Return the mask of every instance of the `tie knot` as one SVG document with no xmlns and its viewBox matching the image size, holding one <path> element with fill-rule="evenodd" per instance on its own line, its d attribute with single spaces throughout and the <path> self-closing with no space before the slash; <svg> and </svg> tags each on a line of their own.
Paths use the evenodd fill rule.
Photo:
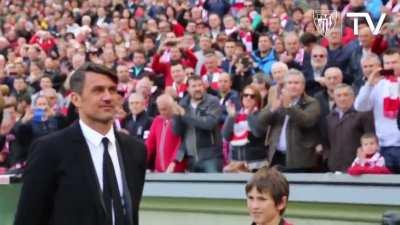
<svg viewBox="0 0 400 225">
<path fill-rule="evenodd" d="M 109 147 L 108 146 L 109 141 L 107 137 L 105 137 L 102 139 L 102 143 L 105 148 Z"/>
</svg>

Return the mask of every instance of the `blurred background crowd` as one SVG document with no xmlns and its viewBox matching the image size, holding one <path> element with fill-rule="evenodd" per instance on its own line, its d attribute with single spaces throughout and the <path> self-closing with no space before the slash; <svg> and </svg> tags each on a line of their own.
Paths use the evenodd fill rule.
<svg viewBox="0 0 400 225">
<path fill-rule="evenodd" d="M 70 90 L 68 83 L 70 75 L 85 62 L 103 64 L 113 69 L 119 78 L 118 91 L 122 99 L 115 120 L 115 128 L 144 141 L 148 151 L 148 170 L 156 172 L 243 172 L 254 171 L 263 166 L 275 165 L 287 172 L 348 172 L 352 174 L 400 172 L 400 133 L 399 129 L 400 87 L 400 2 L 396 0 L 157 0 L 26 0 L 0 0 L 0 173 L 22 170 L 30 153 L 30 145 L 38 138 L 66 127 L 78 119 L 74 106 L 69 101 Z M 319 34 L 313 15 L 314 10 L 337 10 L 340 14 L 333 20 L 335 24 L 326 36 Z M 359 19 L 358 23 L 345 15 L 349 12 L 367 12 L 375 26 L 384 12 L 385 16 L 379 34 L 374 35 L 369 27 L 367 19 Z"/>
</svg>

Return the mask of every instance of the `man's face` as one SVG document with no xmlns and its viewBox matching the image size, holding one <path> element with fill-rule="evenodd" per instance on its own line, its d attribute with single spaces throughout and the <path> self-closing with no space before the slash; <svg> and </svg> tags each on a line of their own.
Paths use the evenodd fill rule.
<svg viewBox="0 0 400 225">
<path fill-rule="evenodd" d="M 209 26 L 213 29 L 215 29 L 219 27 L 221 23 L 219 17 L 216 15 L 211 15 L 209 18 Z"/>
<path fill-rule="evenodd" d="M 173 114 L 171 105 L 166 101 L 159 101 L 161 102 L 157 102 L 157 106 L 160 116 L 164 117 L 165 118 L 171 118 Z"/>
<path fill-rule="evenodd" d="M 137 115 L 144 111 L 145 110 L 145 106 L 144 101 L 143 99 L 139 97 L 134 96 L 129 99 L 129 106 L 130 110 L 133 115 Z"/>
<path fill-rule="evenodd" d="M 45 110 L 47 107 L 48 109 L 48 100 L 44 97 L 39 97 L 36 101 L 35 108 L 37 108 Z"/>
<path fill-rule="evenodd" d="M 224 48 L 225 55 L 228 57 L 232 57 L 234 55 L 235 51 L 235 45 L 236 47 L 235 43 L 230 41 L 231 42 L 226 42 Z"/>
<path fill-rule="evenodd" d="M 134 56 L 133 61 L 136 67 L 137 66 L 143 66 L 145 63 L 145 56 L 143 54 L 139 53 L 135 52 L 137 53 L 134 53 Z"/>
<path fill-rule="evenodd" d="M 172 66 L 171 69 L 171 73 L 172 77 L 175 82 L 180 83 L 184 81 L 185 77 L 185 72 L 182 66 L 182 65 L 179 64 L 179 65 Z"/>
<path fill-rule="evenodd" d="M 47 88 L 52 88 L 53 86 L 51 79 L 47 77 L 43 78 L 40 81 L 40 86 L 42 90 L 49 89 Z"/>
<path fill-rule="evenodd" d="M 365 27 L 360 29 L 358 37 L 359 41 L 364 48 L 370 48 L 374 39 L 374 37 L 369 28 Z"/>
<path fill-rule="evenodd" d="M 117 67 L 117 74 L 119 82 L 125 83 L 128 82 L 130 77 L 128 67 L 124 65 L 121 65 Z"/>
<path fill-rule="evenodd" d="M 327 89 L 333 91 L 338 84 L 342 83 L 342 75 L 339 70 L 333 69 L 329 69 L 325 72 L 326 84 Z"/>
<path fill-rule="evenodd" d="M 210 49 L 212 45 L 211 46 L 211 41 L 207 38 L 204 38 L 200 39 L 200 47 L 203 51 L 208 50 Z"/>
<path fill-rule="evenodd" d="M 227 17 L 225 17 L 223 21 L 225 29 L 230 29 L 234 28 L 236 24 L 234 18 L 229 16 Z"/>
<path fill-rule="evenodd" d="M 144 40 L 143 47 L 146 51 L 148 51 L 154 48 L 155 46 L 153 41 L 149 38 L 145 38 Z"/>
<path fill-rule="evenodd" d="M 319 48 L 314 48 L 311 53 L 311 58 L 312 56 L 311 62 L 312 66 L 317 69 L 321 69 L 326 66 L 327 62 L 327 56 L 326 52 Z"/>
<path fill-rule="evenodd" d="M 280 22 L 279 18 L 271 18 L 269 21 L 269 27 L 272 32 L 277 33 L 280 29 Z"/>
<path fill-rule="evenodd" d="M 352 107 L 354 100 L 354 96 L 348 88 L 339 88 L 341 89 L 336 89 L 334 93 L 334 100 L 337 107 L 343 111 L 346 111 Z"/>
<path fill-rule="evenodd" d="M 73 104 L 77 107 L 79 112 L 79 116 L 87 122 L 107 124 L 112 122 L 116 113 L 116 109 L 118 104 L 120 104 L 120 97 L 117 92 L 117 84 L 113 82 L 110 78 L 104 75 L 98 73 L 90 72 L 86 72 L 86 75 L 83 88 L 81 94 L 73 92 L 71 97 Z"/>
<path fill-rule="evenodd" d="M 295 54 L 299 51 L 300 47 L 300 42 L 298 38 L 294 36 L 289 36 L 291 37 L 286 38 L 285 43 L 285 47 L 287 52 L 291 54 Z"/>
<path fill-rule="evenodd" d="M 189 96 L 194 100 L 200 100 L 202 99 L 204 94 L 205 94 L 205 89 L 204 84 L 202 80 L 191 80 L 189 83 L 188 90 Z"/>
<path fill-rule="evenodd" d="M 174 47 L 172 47 L 170 52 L 171 60 L 177 60 L 181 59 L 182 54 L 181 53 L 179 49 L 180 48 Z"/>
<path fill-rule="evenodd" d="M 240 18 L 239 24 L 241 29 L 245 29 L 246 30 L 251 26 L 249 18 L 245 17 L 241 17 L 243 18 Z"/>
<path fill-rule="evenodd" d="M 228 74 L 222 74 L 219 76 L 218 83 L 218 87 L 220 92 L 223 93 L 228 93 L 231 89 L 232 84 L 230 78 Z"/>
<path fill-rule="evenodd" d="M 263 193 L 259 192 L 255 187 L 247 194 L 247 207 L 250 215 L 252 219 L 255 224 L 271 224 L 272 221 L 279 221 L 280 215 L 280 211 L 284 209 L 287 203 L 282 199 L 281 203 L 276 204 L 273 199 L 270 193 Z"/>
<path fill-rule="evenodd" d="M 374 58 L 367 58 L 361 62 L 362 70 L 365 77 L 368 78 L 371 73 L 375 70 L 381 67 L 380 62 Z"/>
<path fill-rule="evenodd" d="M 26 81 L 24 81 L 21 79 L 15 79 L 14 81 L 14 85 L 13 85 L 15 90 L 17 91 L 21 91 L 25 90 L 27 86 L 25 82 Z"/>
<path fill-rule="evenodd" d="M 285 80 L 285 83 L 284 87 L 285 89 L 289 94 L 292 98 L 296 98 L 301 96 L 304 92 L 305 84 L 304 85 L 304 81 L 300 76 L 294 75 L 290 75 L 292 76 L 288 76 Z"/>
<path fill-rule="evenodd" d="M 205 66 L 208 72 L 210 72 L 214 70 L 218 67 L 218 60 L 216 56 L 214 55 L 208 55 L 210 56 L 206 56 L 204 63 Z"/>
<path fill-rule="evenodd" d="M 259 39 L 258 46 L 260 52 L 265 52 L 269 51 L 272 47 L 272 44 L 269 38 L 265 36 L 261 36 Z"/>
<path fill-rule="evenodd" d="M 342 42 L 342 38 L 341 31 L 338 29 L 334 29 L 329 33 L 328 38 L 330 44 L 340 44 Z"/>
<path fill-rule="evenodd" d="M 384 55 L 383 57 L 384 69 L 389 70 L 389 69 L 393 69 L 396 76 L 400 76 L 400 53 L 395 53 L 397 54 L 388 55 Z"/>
<path fill-rule="evenodd" d="M 279 67 L 276 67 L 272 69 L 271 70 L 272 77 L 275 82 L 277 82 L 277 84 L 282 84 L 284 81 L 284 77 L 286 73 L 288 70 L 285 68 L 281 66 L 277 66 Z"/>
</svg>

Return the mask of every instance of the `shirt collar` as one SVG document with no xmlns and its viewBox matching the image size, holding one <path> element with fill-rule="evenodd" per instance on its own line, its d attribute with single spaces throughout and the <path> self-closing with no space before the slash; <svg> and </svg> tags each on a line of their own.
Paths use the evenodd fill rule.
<svg viewBox="0 0 400 225">
<path fill-rule="evenodd" d="M 102 139 L 105 137 L 113 144 L 115 144 L 116 140 L 115 138 L 114 129 L 112 125 L 111 128 L 104 136 L 90 127 L 85 123 L 81 120 L 79 120 L 79 123 L 82 130 L 82 132 L 86 140 L 92 144 L 96 146 L 98 146 L 102 143 Z"/>
</svg>

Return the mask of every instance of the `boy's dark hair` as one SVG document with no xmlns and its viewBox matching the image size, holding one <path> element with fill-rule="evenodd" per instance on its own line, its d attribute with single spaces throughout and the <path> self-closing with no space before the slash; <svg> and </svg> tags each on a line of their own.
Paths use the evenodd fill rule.
<svg viewBox="0 0 400 225">
<path fill-rule="evenodd" d="M 263 167 L 256 172 L 246 185 L 245 190 L 247 195 L 254 187 L 259 193 L 269 193 L 274 201 L 275 205 L 281 203 L 283 197 L 289 197 L 289 184 L 287 180 L 282 173 L 275 168 L 271 168 Z M 285 212 L 285 207 L 280 213 L 281 215 Z"/>
<path fill-rule="evenodd" d="M 118 78 L 115 72 L 107 67 L 99 64 L 91 63 L 93 62 L 89 62 L 84 64 L 75 71 L 72 75 L 69 82 L 71 90 L 74 92 L 78 93 L 82 93 L 87 72 L 91 72 L 101 74 L 108 77 L 116 84 L 118 83 Z"/>
<path fill-rule="evenodd" d="M 365 139 L 375 139 L 375 140 L 379 145 L 379 140 L 377 136 L 373 133 L 367 133 L 363 134 L 360 138 L 360 142 Z"/>
</svg>

